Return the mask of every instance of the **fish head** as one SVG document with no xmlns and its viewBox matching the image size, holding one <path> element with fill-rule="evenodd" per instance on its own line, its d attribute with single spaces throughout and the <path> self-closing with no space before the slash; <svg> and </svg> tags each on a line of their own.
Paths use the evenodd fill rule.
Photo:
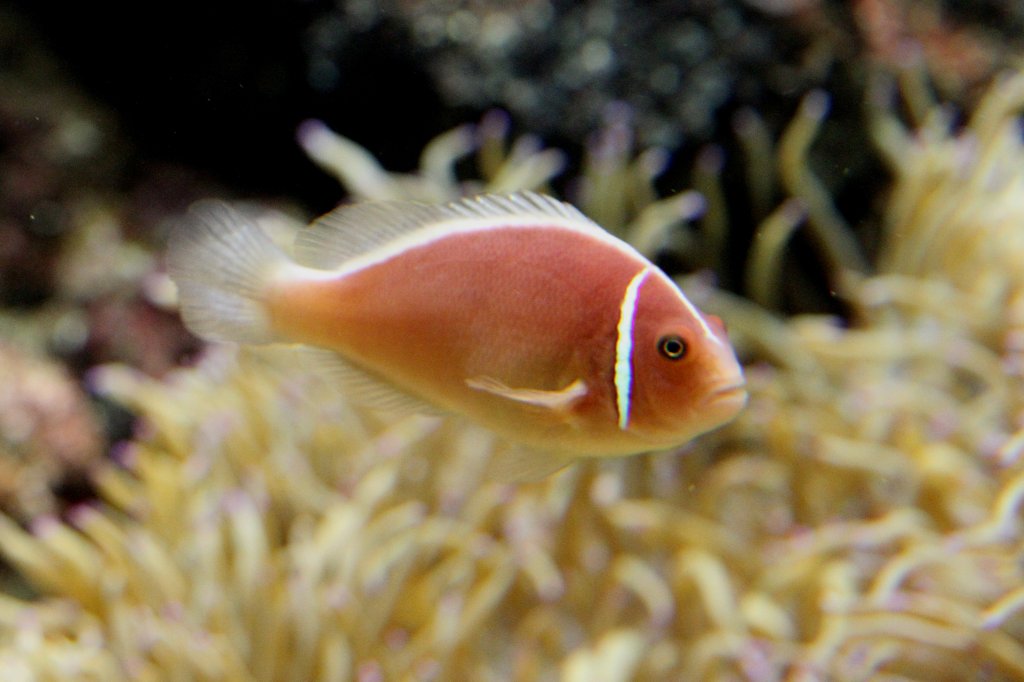
<svg viewBox="0 0 1024 682">
<path fill-rule="evenodd" d="M 677 291 L 659 293 L 652 288 L 640 295 L 634 332 L 632 367 L 633 374 L 631 428 L 640 436 L 665 446 L 678 444 L 729 421 L 746 405 L 747 397 L 743 372 L 720 319 L 700 312 Z"/>
</svg>

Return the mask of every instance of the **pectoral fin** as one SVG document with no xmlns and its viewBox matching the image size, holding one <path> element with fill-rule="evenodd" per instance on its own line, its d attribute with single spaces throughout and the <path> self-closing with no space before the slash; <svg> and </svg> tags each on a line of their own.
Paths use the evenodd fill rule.
<svg viewBox="0 0 1024 682">
<path fill-rule="evenodd" d="M 587 386 L 583 380 L 577 379 L 563 389 L 552 391 L 523 388 L 513 388 L 492 377 L 485 376 L 466 379 L 466 384 L 473 389 L 483 391 L 513 401 L 556 411 L 565 410 L 587 393 Z"/>
</svg>

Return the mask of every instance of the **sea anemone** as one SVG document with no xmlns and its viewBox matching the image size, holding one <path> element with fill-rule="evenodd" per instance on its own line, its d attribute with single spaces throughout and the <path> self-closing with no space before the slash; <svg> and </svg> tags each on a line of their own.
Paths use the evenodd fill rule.
<svg viewBox="0 0 1024 682">
<path fill-rule="evenodd" d="M 306 121 L 299 129 L 298 140 L 310 158 L 337 179 L 354 200 L 414 199 L 441 202 L 483 192 L 506 192 L 522 190 L 550 190 L 550 183 L 565 167 L 565 155 L 561 150 L 544 147 L 536 136 L 526 135 L 510 140 L 510 121 L 505 111 L 491 110 L 476 126 L 464 125 L 438 135 L 423 149 L 418 170 L 405 174 L 389 172 L 380 165 L 369 151 L 316 120 Z M 671 239 L 673 228 L 702 215 L 705 201 L 697 192 L 684 191 L 659 199 L 653 184 L 668 165 L 669 153 L 656 146 L 637 153 L 626 107 L 611 107 L 606 114 L 603 127 L 593 137 L 582 159 L 582 172 L 570 189 L 571 198 L 585 213 L 607 229 L 629 240 L 640 250 L 649 256 Z M 477 174 L 467 180 L 458 176 L 456 165 L 470 160 Z"/>
<path fill-rule="evenodd" d="M 455 419 L 420 416 L 395 420 L 361 412 L 326 382 L 294 367 L 286 353 L 210 348 L 199 364 L 157 381 L 117 365 L 96 370 L 93 388 L 143 416 L 139 434 L 97 478 L 99 500 L 71 511 L 66 522 L 44 515 L 25 529 L 0 516 L 0 550 L 39 594 L 0 599 L 0 666 L 16 679 L 395 680 L 865 679 L 869 677 L 1018 679 L 1024 675 L 1024 529 L 1024 392 L 990 314 L 974 320 L 972 281 L 941 258 L 920 261 L 896 256 L 901 240 L 921 237 L 931 253 L 954 253 L 971 245 L 927 218 L 942 202 L 916 214 L 902 209 L 914 187 L 910 172 L 896 175 L 889 239 L 876 276 L 836 276 L 852 314 L 844 321 L 813 315 L 784 320 L 746 301 L 706 287 L 695 292 L 726 317 L 749 365 L 750 408 L 732 424 L 676 452 L 577 465 L 539 482 L 513 485 L 486 480 L 487 458 L 501 445 L 484 431 Z M 991 165 L 960 165 L 962 189 L 978 193 L 957 203 L 963 224 L 992 228 L 977 253 L 1017 248 L 1016 237 L 989 213 L 991 184 L 972 180 Z M 950 144 L 950 137 L 919 133 L 921 159 Z M 1011 260 L 990 263 L 1000 283 L 1020 277 Z M 978 112 L 1004 99 L 1010 82 L 997 84 Z"/>
<path fill-rule="evenodd" d="M 1024 228 L 1024 144 L 1019 113 L 1024 103 L 1024 74 L 1012 74 L 998 80 L 962 129 L 954 131 L 950 110 L 934 106 L 916 130 L 907 132 L 892 113 L 880 108 L 877 113 L 875 133 L 897 177 L 886 218 L 885 240 L 879 258 L 879 270 L 898 282 L 900 275 L 931 280 L 931 295 L 949 299 L 949 312 L 957 315 L 992 347 L 1015 353 L 1017 361 L 1012 368 L 1020 377 L 1024 369 L 1019 362 L 1024 349 Z"/>
</svg>

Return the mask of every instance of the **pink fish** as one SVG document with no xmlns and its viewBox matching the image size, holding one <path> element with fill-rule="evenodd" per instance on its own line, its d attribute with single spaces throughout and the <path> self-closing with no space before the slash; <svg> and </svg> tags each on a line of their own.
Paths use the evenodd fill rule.
<svg viewBox="0 0 1024 682">
<path fill-rule="evenodd" d="M 743 374 L 719 320 L 701 313 L 664 273 L 626 243 L 610 235 L 570 205 L 539 194 L 525 192 L 508 195 L 482 195 L 442 205 L 392 201 L 341 206 L 298 233 L 291 254 L 278 247 L 253 218 L 220 202 L 203 202 L 192 210 L 193 219 L 173 232 L 168 253 L 170 274 L 179 287 L 182 315 L 188 327 L 202 338 L 252 344 L 281 342 L 304 345 L 354 399 L 372 406 L 460 413 L 522 447 L 515 477 L 535 477 L 581 457 L 618 456 L 674 447 L 733 418 L 746 402 Z"/>
</svg>

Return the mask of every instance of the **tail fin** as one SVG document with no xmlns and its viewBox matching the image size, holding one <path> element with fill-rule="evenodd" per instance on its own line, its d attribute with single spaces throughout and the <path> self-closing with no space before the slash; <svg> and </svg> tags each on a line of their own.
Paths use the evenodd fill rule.
<svg viewBox="0 0 1024 682">
<path fill-rule="evenodd" d="M 276 341 L 263 300 L 267 285 L 276 270 L 289 262 L 289 258 L 264 232 L 253 218 L 220 201 L 202 201 L 191 207 L 188 221 L 174 229 L 170 237 L 167 258 L 169 274 L 178 286 L 181 312 L 186 327 L 204 339 L 257 344 Z"/>
</svg>

